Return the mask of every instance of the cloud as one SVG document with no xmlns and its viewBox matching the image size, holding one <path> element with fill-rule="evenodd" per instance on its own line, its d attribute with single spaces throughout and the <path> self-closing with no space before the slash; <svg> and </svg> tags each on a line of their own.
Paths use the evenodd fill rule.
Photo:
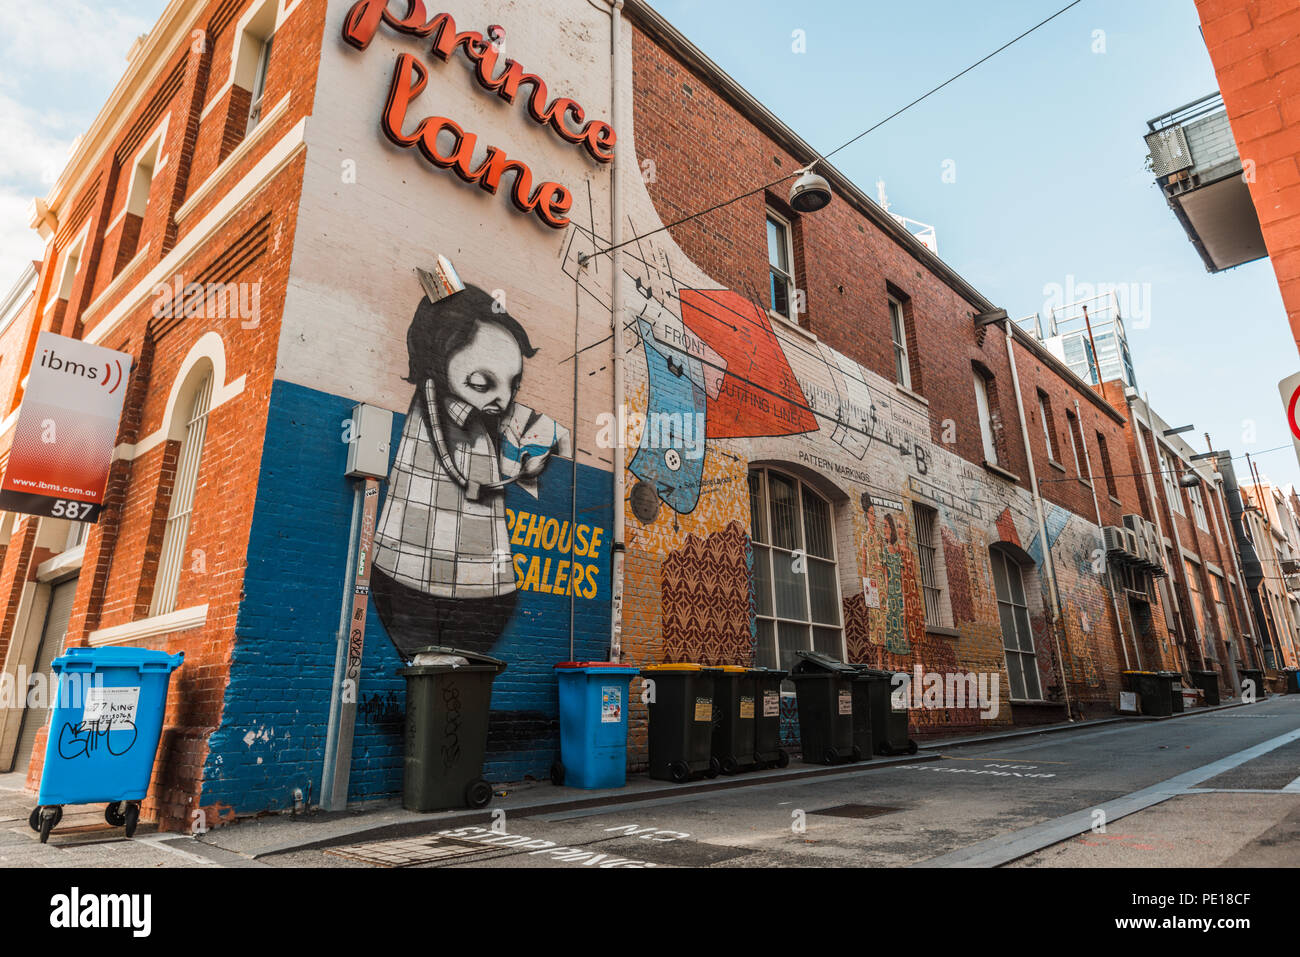
<svg viewBox="0 0 1300 957">
<path fill-rule="evenodd" d="M 147 33 L 164 6 L 164 0 L 114 0 L 95 4 L 74 0 L 41 0 L 29 3 L 0 1 L 0 289 L 7 289 L 30 259 L 42 257 L 44 243 L 28 225 L 27 209 L 34 196 L 45 196 L 66 165 L 74 139 L 88 127 L 126 69 L 126 54 L 139 34 Z"/>
</svg>

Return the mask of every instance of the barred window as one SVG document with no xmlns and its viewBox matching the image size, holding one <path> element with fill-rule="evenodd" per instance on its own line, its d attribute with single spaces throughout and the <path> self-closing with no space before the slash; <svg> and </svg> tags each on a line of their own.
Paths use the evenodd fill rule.
<svg viewBox="0 0 1300 957">
<path fill-rule="evenodd" d="M 941 627 L 948 625 L 943 603 L 945 578 L 942 557 L 939 551 L 936 532 L 937 511 L 927 506 L 913 502 L 912 509 L 915 541 L 923 595 L 926 626 Z"/>
<path fill-rule="evenodd" d="M 831 502 L 794 477 L 769 469 L 753 469 L 749 474 L 749 482 L 758 638 L 756 661 L 759 666 L 788 670 L 796 661 L 795 651 L 812 649 L 842 660 L 845 653 L 840 608 L 840 599 Z"/>
<path fill-rule="evenodd" d="M 176 469 L 151 606 L 151 615 L 167 614 L 175 610 L 180 573 L 184 564 L 185 547 L 189 531 L 213 388 L 213 377 L 210 371 L 194 392 Z"/>
<path fill-rule="evenodd" d="M 1042 700 L 1042 695 L 1026 595 L 1021 566 L 1012 556 L 999 547 L 989 549 L 1008 672 L 1011 700 Z"/>
</svg>

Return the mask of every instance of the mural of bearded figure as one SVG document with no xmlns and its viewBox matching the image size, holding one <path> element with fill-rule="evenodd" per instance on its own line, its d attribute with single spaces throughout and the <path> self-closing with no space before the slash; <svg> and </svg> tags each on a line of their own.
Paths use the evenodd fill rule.
<svg viewBox="0 0 1300 957">
<path fill-rule="evenodd" d="M 416 271 L 425 292 L 408 330 L 408 380 L 415 388 L 388 482 L 387 496 L 376 528 L 371 590 L 378 613 L 399 654 L 408 662 L 420 648 L 437 645 L 489 653 L 510 622 L 516 603 L 516 581 L 506 518 L 505 489 L 514 484 L 536 496 L 536 480 L 553 455 L 572 456 L 570 433 L 553 420 L 516 402 L 526 360 L 537 354 L 524 327 L 482 288 L 462 283 L 451 263 L 440 255 L 435 272 Z"/>
</svg>

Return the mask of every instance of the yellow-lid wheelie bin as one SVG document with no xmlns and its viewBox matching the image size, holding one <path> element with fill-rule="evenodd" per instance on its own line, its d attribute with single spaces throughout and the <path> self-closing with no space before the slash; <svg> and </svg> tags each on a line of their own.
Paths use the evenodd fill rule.
<svg viewBox="0 0 1300 957">
<path fill-rule="evenodd" d="M 653 683 L 648 690 L 648 732 L 650 776 L 655 779 L 682 782 L 701 776 L 716 777 L 721 765 L 712 755 L 712 747 L 715 669 L 688 663 L 668 663 L 641 668 L 642 679 Z"/>
</svg>

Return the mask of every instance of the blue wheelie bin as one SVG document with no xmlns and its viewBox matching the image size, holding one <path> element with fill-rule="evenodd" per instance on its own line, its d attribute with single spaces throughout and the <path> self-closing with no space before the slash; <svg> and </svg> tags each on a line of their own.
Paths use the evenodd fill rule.
<svg viewBox="0 0 1300 957">
<path fill-rule="evenodd" d="M 134 836 L 139 816 L 139 804 L 147 795 L 163 722 L 167 692 L 172 671 L 181 666 L 184 655 L 127 647 L 78 648 L 71 648 L 51 663 L 57 680 L 37 806 L 29 819 L 30 826 L 40 833 L 42 844 L 61 818 L 63 805 L 106 803 L 105 819 L 111 826 L 124 826 L 127 837 Z"/>
<path fill-rule="evenodd" d="M 559 700 L 561 752 L 560 759 L 551 766 L 552 783 L 585 789 L 620 788 L 626 784 L 626 758 L 628 723 L 628 700 L 630 680 L 640 669 L 609 662 L 569 662 L 556 665 L 559 688 Z"/>
</svg>

